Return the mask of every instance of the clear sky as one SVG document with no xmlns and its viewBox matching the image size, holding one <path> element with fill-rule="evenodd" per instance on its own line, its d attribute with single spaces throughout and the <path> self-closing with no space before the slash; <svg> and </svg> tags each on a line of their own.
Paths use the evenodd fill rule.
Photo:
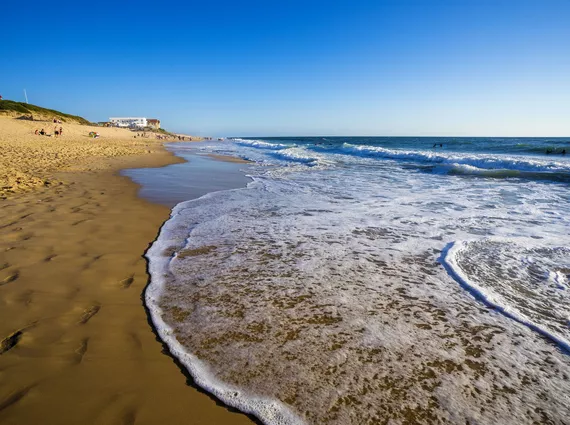
<svg viewBox="0 0 570 425">
<path fill-rule="evenodd" d="M 23 101 L 24 87 L 31 103 L 81 115 L 93 121 L 105 121 L 111 116 L 142 116 L 159 118 L 167 129 L 205 135 L 460 135 L 570 136 L 570 0 L 481 0 L 271 1 L 139 1 L 53 2 L 31 0 L 4 2 L 0 9 L 0 94 L 7 99 Z"/>
</svg>

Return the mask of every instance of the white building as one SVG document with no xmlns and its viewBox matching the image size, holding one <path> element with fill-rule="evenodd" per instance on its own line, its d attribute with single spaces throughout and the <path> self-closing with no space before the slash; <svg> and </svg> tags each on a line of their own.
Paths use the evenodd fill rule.
<svg viewBox="0 0 570 425">
<path fill-rule="evenodd" d="M 147 119 L 143 117 L 114 117 L 108 118 L 112 125 L 119 127 L 139 128 L 143 128 L 147 126 Z"/>
</svg>

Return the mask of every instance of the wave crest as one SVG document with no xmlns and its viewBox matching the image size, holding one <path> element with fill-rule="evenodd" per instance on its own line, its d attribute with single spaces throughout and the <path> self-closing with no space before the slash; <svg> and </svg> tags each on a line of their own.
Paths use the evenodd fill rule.
<svg viewBox="0 0 570 425">
<path fill-rule="evenodd" d="M 477 154 L 446 152 L 434 152 L 414 150 L 397 150 L 365 145 L 353 145 L 345 142 L 342 146 L 342 152 L 358 156 L 417 162 L 427 164 L 447 166 L 449 170 L 453 168 L 466 174 L 480 174 L 482 170 L 508 170 L 520 172 L 548 173 L 562 175 L 570 175 L 570 163 L 566 161 L 560 161 L 544 160 L 531 157 L 484 154 Z"/>
</svg>

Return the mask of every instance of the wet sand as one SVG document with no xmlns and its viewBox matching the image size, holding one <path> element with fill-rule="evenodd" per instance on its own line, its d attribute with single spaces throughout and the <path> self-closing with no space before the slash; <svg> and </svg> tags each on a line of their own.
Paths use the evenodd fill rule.
<svg viewBox="0 0 570 425">
<path fill-rule="evenodd" d="M 177 149 L 177 146 L 171 146 L 167 148 L 188 161 L 157 169 L 150 168 L 128 169 L 120 173 L 127 176 L 141 186 L 139 196 L 152 202 L 172 207 L 181 202 L 197 198 L 212 192 L 244 187 L 252 180 L 242 172 L 248 162 L 237 158 L 218 155 L 214 157 L 207 155 L 200 155 L 185 149 Z"/>
<path fill-rule="evenodd" d="M 126 177 L 117 174 L 120 169 L 132 167 L 155 167 L 179 161 L 157 143 L 124 141 L 124 145 L 110 147 L 103 142 L 84 154 L 73 149 L 72 144 L 82 146 L 82 135 L 78 133 L 76 140 L 49 145 L 50 158 L 66 157 L 65 162 L 54 164 L 48 160 L 32 169 L 19 166 L 18 157 L 33 165 L 37 150 L 36 136 L 19 136 L 32 122 L 7 130 L 3 120 L 0 124 L 0 142 L 12 147 L 14 170 L 26 177 L 24 190 L 7 190 L 0 207 L 0 423 L 5 424 L 231 424 L 252 423 L 244 414 L 231 412 L 207 395 L 188 385 L 187 378 L 163 349 L 148 322 L 141 295 L 147 283 L 146 262 L 142 256 L 171 210 L 167 207 L 150 203 L 137 197 L 138 187 Z M 50 181 L 48 185 L 34 184 L 35 180 Z M 89 126 L 76 131 L 89 131 Z"/>
</svg>

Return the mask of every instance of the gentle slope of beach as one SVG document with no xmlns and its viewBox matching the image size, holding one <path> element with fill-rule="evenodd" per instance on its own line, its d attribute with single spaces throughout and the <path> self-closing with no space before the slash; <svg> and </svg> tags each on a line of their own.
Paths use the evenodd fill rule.
<svg viewBox="0 0 570 425">
<path fill-rule="evenodd" d="M 246 416 L 230 412 L 208 396 L 188 386 L 187 379 L 169 356 L 165 355 L 150 326 L 140 297 L 147 282 L 146 263 L 142 255 L 169 214 L 169 209 L 137 198 L 137 186 L 128 179 L 117 175 L 118 170 L 129 167 L 158 166 L 176 162 L 177 158 L 166 152 L 157 140 L 133 138 L 128 130 L 96 128 L 102 137 L 94 140 L 87 137 L 90 127 L 63 123 L 64 138 L 34 136 L 34 130 L 44 125 L 52 133 L 52 124 L 0 117 L 0 135 L 2 192 L 0 232 L 0 424 L 113 424 L 250 423 Z"/>
<path fill-rule="evenodd" d="M 49 186 L 59 184 L 54 172 L 59 171 L 88 171 L 99 170 L 110 166 L 104 159 L 136 154 L 148 154 L 163 150 L 162 145 L 154 138 L 141 138 L 131 131 L 126 129 L 89 126 L 71 123 L 54 124 L 50 121 L 32 121 L 16 119 L 10 116 L 0 116 L 0 147 L 3 153 L 0 157 L 0 199 L 11 193 L 23 192 L 39 186 Z M 54 137 L 54 129 L 63 128 L 63 137 Z M 50 136 L 35 135 L 35 130 L 45 130 Z M 97 132 L 101 136 L 96 139 L 89 137 L 89 132 Z"/>
</svg>

